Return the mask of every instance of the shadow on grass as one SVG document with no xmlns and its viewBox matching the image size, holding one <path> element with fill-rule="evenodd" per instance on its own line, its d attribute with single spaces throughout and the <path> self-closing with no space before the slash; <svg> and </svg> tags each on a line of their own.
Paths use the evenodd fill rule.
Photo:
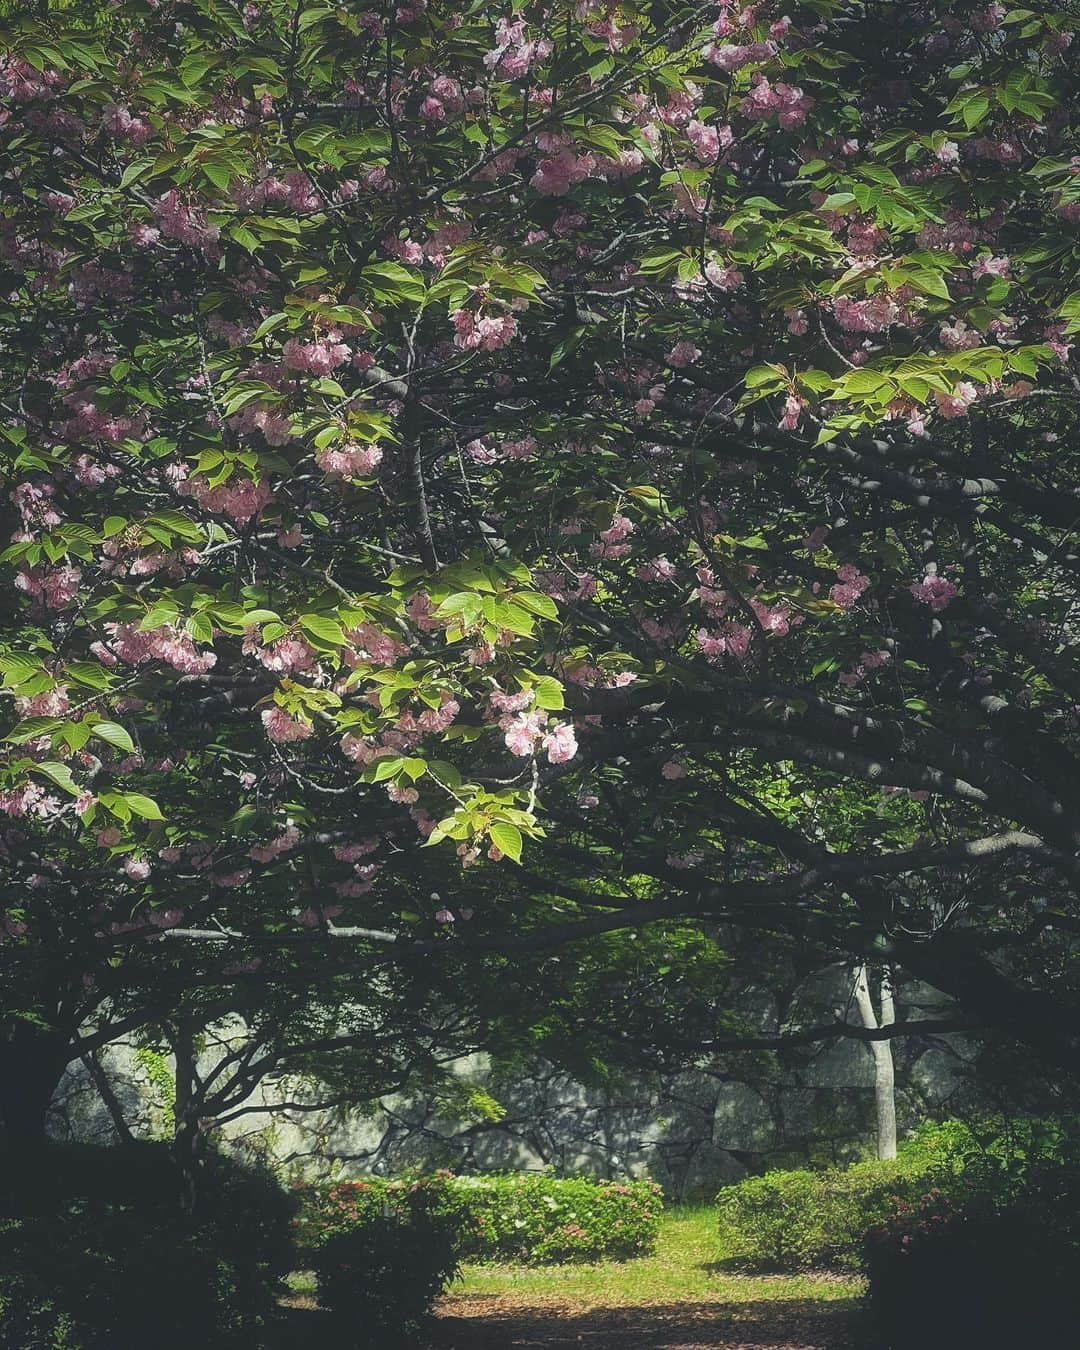
<svg viewBox="0 0 1080 1350">
<path fill-rule="evenodd" d="M 695 1268 L 711 1276 L 738 1277 L 750 1280 L 788 1281 L 797 1280 L 831 1284 L 841 1281 L 853 1282 L 860 1279 L 856 1272 L 833 1269 L 814 1269 L 793 1271 L 789 1269 L 748 1266 L 737 1258 L 726 1258 L 716 1261 L 698 1263 Z"/>
<path fill-rule="evenodd" d="M 449 1308 L 434 1320 L 425 1339 L 393 1350 L 870 1350 L 863 1309 L 857 1298 L 826 1303 L 811 1298 L 718 1304 L 685 1302 L 583 1309 L 553 1305 L 515 1307 L 489 1295 L 470 1294 L 454 1297 Z M 384 1350 L 365 1339 L 362 1328 L 346 1329 L 312 1302 L 303 1300 L 282 1308 L 280 1320 L 266 1343 L 268 1350 Z"/>
<path fill-rule="evenodd" d="M 742 1275 L 762 1273 L 766 1274 L 781 1273 L 767 1270 L 763 1272 L 756 1270 L 750 1271 L 746 1265 L 742 1263 L 736 1258 L 726 1258 L 719 1260 L 700 1264 L 698 1268 L 710 1275 Z"/>
<path fill-rule="evenodd" d="M 596 1308 L 586 1311 L 555 1306 L 499 1307 L 497 1301 L 480 1294 L 455 1298 L 449 1311 L 437 1319 L 430 1343 L 441 1350 L 591 1350 L 865 1350 L 862 1308 L 856 1298 L 825 1303 L 812 1298 L 724 1304 L 682 1303 Z"/>
</svg>

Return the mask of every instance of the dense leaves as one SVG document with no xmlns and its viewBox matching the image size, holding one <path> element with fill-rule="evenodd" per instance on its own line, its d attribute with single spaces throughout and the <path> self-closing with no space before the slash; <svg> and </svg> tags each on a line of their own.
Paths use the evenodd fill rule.
<svg viewBox="0 0 1080 1350">
<path fill-rule="evenodd" d="M 277 987 L 328 960 L 335 972 L 484 946 L 523 951 L 630 925 L 691 917 L 802 942 L 824 960 L 878 954 L 957 1000 L 967 1025 L 1006 1027 L 1056 1062 L 1075 1062 L 1075 991 L 1066 972 L 1076 921 L 1075 478 L 1078 156 L 1074 5 L 644 3 L 261 5 L 126 2 L 11 17 L 3 35 L 4 148 L 17 171 L 3 210 L 2 367 L 10 601 L 0 662 L 8 695 L 0 801 L 9 818 L 0 962 L 31 974 L 6 986 L 8 1013 L 70 1030 L 130 991 Z"/>
</svg>

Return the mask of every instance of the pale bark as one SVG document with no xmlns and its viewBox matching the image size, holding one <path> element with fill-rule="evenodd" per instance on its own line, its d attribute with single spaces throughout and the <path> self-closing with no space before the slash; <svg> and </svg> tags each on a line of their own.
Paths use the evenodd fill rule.
<svg viewBox="0 0 1080 1350">
<path fill-rule="evenodd" d="M 877 1157 L 882 1160 L 896 1158 L 897 1138 L 895 1096 L 895 1071 L 891 1040 L 869 1041 L 874 1064 L 874 1077 L 877 1142 Z M 880 993 L 880 1018 L 875 1011 L 869 983 L 867 966 L 864 962 L 856 971 L 854 990 L 855 1001 L 864 1027 L 871 1031 L 895 1022 L 895 1007 L 891 983 L 887 971 L 882 974 Z"/>
</svg>

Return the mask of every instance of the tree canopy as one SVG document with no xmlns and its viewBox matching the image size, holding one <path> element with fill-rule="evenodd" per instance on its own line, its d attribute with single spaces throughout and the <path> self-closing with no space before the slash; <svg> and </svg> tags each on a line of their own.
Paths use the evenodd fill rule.
<svg viewBox="0 0 1080 1350">
<path fill-rule="evenodd" d="M 1078 809 L 1077 480 L 1080 169 L 1075 5 L 818 0 L 782 5 L 412 0 L 351 4 L 79 0 L 4 20 L 0 137 L 12 172 L 0 214 L 0 433 L 4 437 L 3 842 L 0 966 L 7 1015 L 69 1030 L 104 1013 L 116 1028 L 182 997 L 245 999 L 317 978 L 357 987 L 389 962 L 503 971 L 567 942 L 646 924 L 701 924 L 738 942 L 893 963 L 956 1001 L 954 1025 L 1004 1029 L 1058 1064 L 1075 1064 Z"/>
</svg>

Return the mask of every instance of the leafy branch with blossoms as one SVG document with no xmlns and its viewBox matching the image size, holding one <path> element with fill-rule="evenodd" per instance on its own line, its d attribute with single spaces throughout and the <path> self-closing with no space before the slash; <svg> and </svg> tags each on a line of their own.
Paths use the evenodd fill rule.
<svg viewBox="0 0 1080 1350">
<path fill-rule="evenodd" d="M 205 981 L 290 975 L 289 949 L 342 932 L 416 956 L 452 941 L 544 943 L 678 915 L 809 936 L 834 952 L 884 951 L 991 1025 L 1019 1026 L 1049 1055 L 1075 1057 L 1058 957 L 1076 926 L 1076 464 L 1079 153 L 1074 6 L 814 0 L 788 5 L 550 0 L 501 5 L 392 0 L 332 8 L 294 0 L 124 0 L 4 19 L 0 135 L 15 172 L 0 213 L 6 609 L 0 806 L 6 817 L 3 952 L 25 954 L 73 926 L 89 954 L 72 987 L 103 979 L 103 952 L 155 942 Z M 572 913 L 506 932 L 504 899 L 555 901 L 569 867 Z M 1030 959 L 1014 986 L 994 962 L 1014 948 Z M 201 933 L 238 950 L 223 962 L 196 950 Z"/>
</svg>

